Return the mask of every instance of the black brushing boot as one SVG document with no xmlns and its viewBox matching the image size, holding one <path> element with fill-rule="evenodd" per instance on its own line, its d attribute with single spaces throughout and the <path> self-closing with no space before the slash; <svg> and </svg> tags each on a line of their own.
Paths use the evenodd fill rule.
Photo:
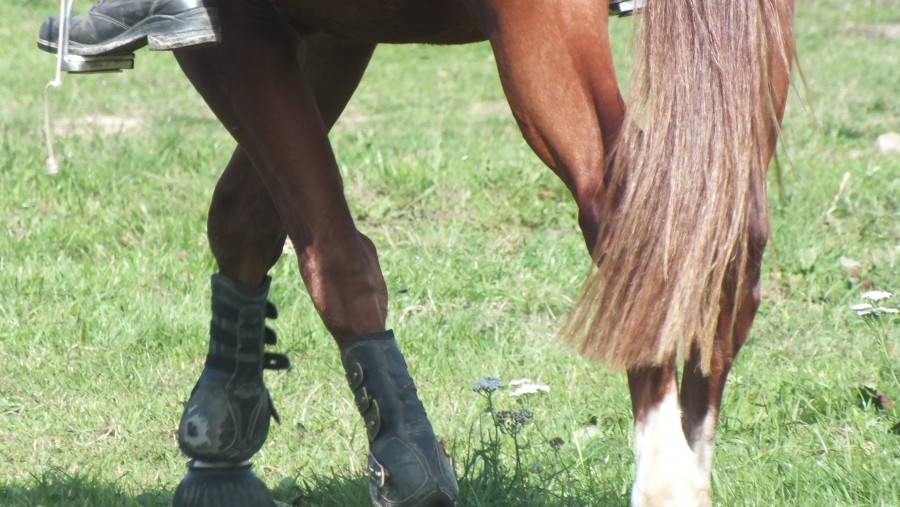
<svg viewBox="0 0 900 507">
<path fill-rule="evenodd" d="M 378 507 L 449 507 L 457 505 L 458 485 L 448 458 L 438 443 L 392 332 L 386 332 L 359 336 L 346 341 L 342 348 L 342 362 L 359 411 L 365 421 L 370 447 L 368 463 L 370 493 L 373 504 Z"/>
<path fill-rule="evenodd" d="M 212 276 L 212 319 L 210 329 L 210 344 L 205 367 L 185 406 L 178 432 L 178 444 L 184 453 L 193 458 L 188 464 L 189 472 L 176 491 L 173 501 L 175 507 L 272 507 L 274 502 L 266 487 L 250 470 L 250 458 L 261 448 L 267 437 L 271 418 L 279 420 L 263 381 L 263 369 L 288 369 L 289 362 L 286 356 L 264 352 L 264 344 L 276 344 L 275 334 L 265 326 L 265 319 L 278 316 L 274 306 L 266 300 L 271 280 L 267 277 L 262 287 L 250 291 L 224 275 L 218 274 Z"/>
</svg>

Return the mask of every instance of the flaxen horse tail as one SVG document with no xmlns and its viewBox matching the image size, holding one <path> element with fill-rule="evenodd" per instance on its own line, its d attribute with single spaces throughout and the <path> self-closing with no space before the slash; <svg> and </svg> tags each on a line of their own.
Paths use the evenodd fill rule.
<svg viewBox="0 0 900 507">
<path fill-rule="evenodd" d="M 626 117 L 616 146 L 608 159 L 609 207 L 607 216 L 611 217 L 594 252 L 599 265 L 588 281 L 564 331 L 581 342 L 581 352 L 615 368 L 661 365 L 679 351 L 683 357 L 698 349 L 704 373 L 708 371 L 724 291 L 740 291 L 747 287 L 749 224 L 753 211 L 765 214 L 765 174 L 778 128 L 770 79 L 773 58 L 789 62 L 785 47 L 793 8 L 784 0 L 648 0 L 640 20 L 637 52 L 631 80 Z M 733 330 L 719 333 L 719 339 L 732 340 Z"/>
</svg>

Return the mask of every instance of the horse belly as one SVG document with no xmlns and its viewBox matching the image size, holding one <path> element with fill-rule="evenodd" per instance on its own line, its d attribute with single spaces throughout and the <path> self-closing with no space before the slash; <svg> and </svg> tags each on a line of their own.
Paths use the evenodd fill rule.
<svg viewBox="0 0 900 507">
<path fill-rule="evenodd" d="M 411 43 L 460 44 L 485 40 L 484 36 L 465 7 L 457 0 L 273 0 L 279 9 L 304 26 L 314 31 L 322 31 L 347 40 L 376 43 Z"/>
</svg>

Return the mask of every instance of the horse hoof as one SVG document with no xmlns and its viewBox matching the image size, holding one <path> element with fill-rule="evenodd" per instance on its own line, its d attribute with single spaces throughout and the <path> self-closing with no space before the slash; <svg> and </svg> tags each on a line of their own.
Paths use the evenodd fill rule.
<svg viewBox="0 0 900 507">
<path fill-rule="evenodd" d="M 239 463 L 208 463 L 197 460 L 191 460 L 187 464 L 188 472 L 177 488 L 173 500 L 173 507 L 274 507 L 274 500 L 263 482 L 252 472 L 250 460 Z"/>
</svg>

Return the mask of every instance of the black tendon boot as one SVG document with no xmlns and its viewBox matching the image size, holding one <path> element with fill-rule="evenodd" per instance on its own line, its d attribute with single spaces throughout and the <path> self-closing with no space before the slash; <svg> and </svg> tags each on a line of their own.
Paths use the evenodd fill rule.
<svg viewBox="0 0 900 507">
<path fill-rule="evenodd" d="M 342 349 L 342 362 L 359 411 L 365 421 L 370 447 L 368 462 L 370 492 L 373 504 L 378 507 L 449 507 L 457 505 L 458 487 L 454 473 L 447 457 L 438 443 L 392 332 L 387 332 L 358 336 L 345 342 Z"/>
<path fill-rule="evenodd" d="M 174 501 L 176 506 L 251 506 L 274 505 L 271 497 L 263 484 L 251 473 L 249 460 L 262 446 L 267 437 L 271 418 L 279 419 L 263 381 L 263 369 L 285 369 L 290 366 L 286 356 L 264 352 L 264 345 L 276 343 L 275 335 L 265 324 L 265 317 L 275 318 L 277 314 L 274 306 L 266 300 L 271 279 L 267 278 L 261 288 L 249 290 L 222 274 L 214 274 L 212 278 L 212 314 L 209 349 L 205 367 L 184 409 L 178 432 L 178 443 L 183 452 L 192 458 L 188 465 L 189 473 L 176 492 Z"/>
</svg>

